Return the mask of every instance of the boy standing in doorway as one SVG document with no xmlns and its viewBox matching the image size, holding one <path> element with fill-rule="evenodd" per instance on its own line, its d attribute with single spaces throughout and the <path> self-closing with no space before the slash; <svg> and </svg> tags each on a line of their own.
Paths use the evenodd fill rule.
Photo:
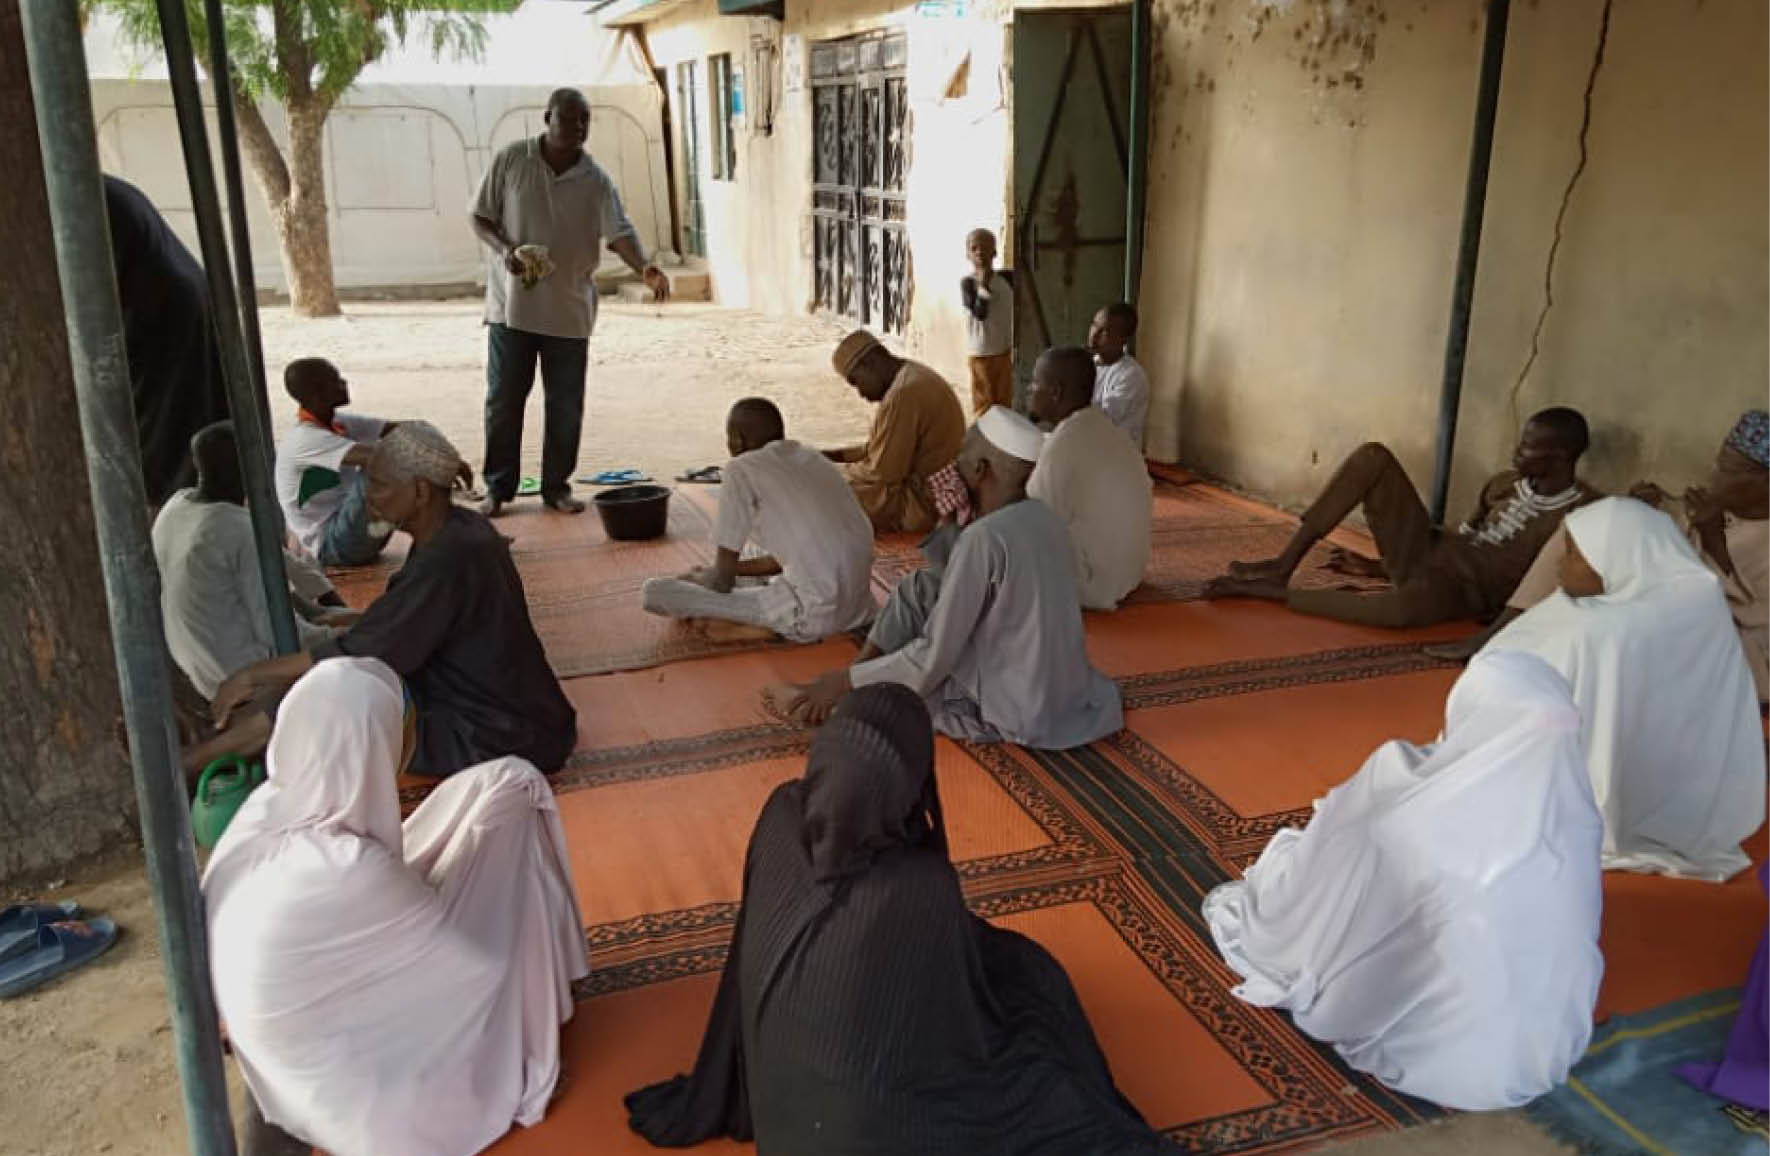
<svg viewBox="0 0 1770 1156">
<path fill-rule="evenodd" d="M 967 256 L 973 272 L 961 281 L 961 300 L 966 313 L 970 378 L 974 416 L 980 416 L 993 406 L 1013 407 L 1013 284 L 1010 272 L 994 268 L 998 242 L 991 230 L 979 228 L 972 231 L 967 237 Z"/>
</svg>

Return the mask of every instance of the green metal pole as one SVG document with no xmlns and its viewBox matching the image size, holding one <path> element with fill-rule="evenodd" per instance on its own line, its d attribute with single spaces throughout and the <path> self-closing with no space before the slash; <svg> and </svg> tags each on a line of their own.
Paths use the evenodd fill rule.
<svg viewBox="0 0 1770 1156">
<path fill-rule="evenodd" d="M 153 894 L 191 1149 L 197 1156 L 233 1156 L 235 1149 L 222 1059 L 218 1015 L 210 982 L 205 923 L 164 653 L 158 574 L 149 536 L 133 405 L 79 16 L 75 0 L 31 0 L 20 7 L 86 460 L 149 881 Z"/>
<path fill-rule="evenodd" d="M 1133 0 L 1131 16 L 1131 41 L 1132 65 L 1130 91 L 1130 135 L 1127 174 L 1126 234 L 1127 240 L 1124 292 L 1124 300 L 1132 304 L 1138 301 L 1142 265 L 1146 206 L 1147 141 L 1149 117 L 1149 76 L 1151 27 L 1148 0 Z"/>
</svg>

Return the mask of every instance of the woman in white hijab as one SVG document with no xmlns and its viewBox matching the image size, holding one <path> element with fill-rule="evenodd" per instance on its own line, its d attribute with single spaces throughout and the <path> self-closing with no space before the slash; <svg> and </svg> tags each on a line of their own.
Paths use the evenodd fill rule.
<svg viewBox="0 0 1770 1156">
<path fill-rule="evenodd" d="M 1395 740 L 1377 749 L 1356 775 L 1321 799 L 1307 828 L 1280 830 L 1242 881 L 1219 886 L 1202 906 L 1220 953 L 1243 980 L 1234 993 L 1249 1004 L 1290 1009 L 1298 1028 L 1334 1046 L 1347 1063 L 1398 1090 L 1456 1109 L 1481 1110 L 1519 1106 L 1559 1085 L 1588 1044 L 1603 962 L 1599 949 L 1601 824 L 1584 770 L 1577 715 L 1565 683 L 1545 662 L 1526 655 L 1493 651 L 1477 658 L 1450 693 L 1442 740 L 1425 748 Z"/>
<path fill-rule="evenodd" d="M 451 776 L 401 826 L 395 784 L 402 746 L 402 698 L 398 678 L 378 660 L 337 658 L 319 664 L 296 684 L 282 704 L 268 754 L 269 781 L 243 804 L 218 846 L 205 875 L 213 980 L 220 1011 L 252 1095 L 268 1123 L 335 1156 L 452 1156 L 479 1152 L 510 1129 L 540 1121 L 558 1079 L 560 1025 L 572 1015 L 571 982 L 587 974 L 585 944 L 562 832 L 547 782 L 528 762 L 506 757 Z"/>
<path fill-rule="evenodd" d="M 1765 819 L 1765 750 L 1754 683 L 1719 579 L 1706 567 L 1670 517 L 1632 498 L 1609 498 L 1571 513 L 1564 522 L 1569 548 L 1562 569 L 1562 590 L 1524 614 L 1493 639 L 1492 647 L 1537 653 L 1569 679 L 1581 714 L 1593 789 L 1605 822 L 1604 867 L 1724 881 L 1750 865 L 1739 846 Z"/>
</svg>

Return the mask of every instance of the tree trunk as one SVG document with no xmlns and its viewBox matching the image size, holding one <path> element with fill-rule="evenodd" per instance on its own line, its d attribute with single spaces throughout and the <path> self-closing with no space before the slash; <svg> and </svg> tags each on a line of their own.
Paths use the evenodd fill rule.
<svg viewBox="0 0 1770 1156">
<path fill-rule="evenodd" d="M 305 316 L 333 316 L 341 313 L 334 282 L 324 188 L 323 133 L 329 106 L 315 96 L 289 102 L 290 140 L 288 163 L 253 99 L 236 92 L 233 98 L 242 152 L 271 210 L 278 234 L 293 310 Z"/>
<path fill-rule="evenodd" d="M 290 132 L 289 166 L 291 195 L 276 217 L 293 310 L 304 316 L 334 316 L 341 312 L 334 282 L 324 184 L 323 138 L 327 109 L 316 101 L 309 105 L 294 105 L 289 108 Z"/>
<path fill-rule="evenodd" d="M 121 711 L 48 210 L 17 4 L 0 4 L 0 172 L 0 234 L 9 238 L 12 251 L 0 268 L 0 395 L 9 400 L 6 420 L 0 423 L 0 490 L 7 498 L 0 517 L 0 636 L 8 640 L 0 653 L 0 879 L 42 876 L 80 858 L 134 839 L 134 788 L 117 727 Z"/>
</svg>

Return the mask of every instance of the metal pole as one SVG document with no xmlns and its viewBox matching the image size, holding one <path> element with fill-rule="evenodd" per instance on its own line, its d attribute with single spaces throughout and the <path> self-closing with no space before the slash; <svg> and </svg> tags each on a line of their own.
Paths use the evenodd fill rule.
<svg viewBox="0 0 1770 1156">
<path fill-rule="evenodd" d="M 272 428 L 258 310 L 255 271 L 252 256 L 232 96 L 233 89 L 221 0 L 204 0 L 209 51 L 209 72 L 216 105 L 223 173 L 227 190 L 237 291 L 240 296 L 240 315 L 245 349 L 266 430 Z"/>
<path fill-rule="evenodd" d="M 1149 0 L 1133 0 L 1131 18 L 1130 136 L 1127 178 L 1126 234 L 1127 240 L 1124 291 L 1124 300 L 1134 305 L 1139 297 L 1146 210 L 1148 107 L 1149 45 L 1150 31 Z"/>
<path fill-rule="evenodd" d="M 201 1156 L 231 1156 L 235 1151 L 200 893 L 163 645 L 159 584 L 145 516 L 147 508 L 78 11 L 74 0 L 34 0 L 20 6 L 87 466 L 149 879 L 155 899 L 177 1058 L 192 1149 Z"/>
<path fill-rule="evenodd" d="M 1446 511 L 1482 227 L 1493 137 L 1503 68 L 1510 0 L 1489 0 L 1482 52 L 1472 142 L 1466 183 L 1461 232 L 1444 358 L 1430 515 L 1435 523 L 1442 523 Z"/>
<path fill-rule="evenodd" d="M 283 560 L 283 525 L 272 482 L 273 451 L 264 393 L 254 387 L 241 333 L 238 300 L 228 266 L 228 252 L 221 224 L 221 213 L 183 0 L 157 0 L 162 35 L 205 270 L 209 282 L 212 319 L 221 350 L 230 411 L 233 418 L 273 637 L 279 654 L 293 653 L 299 646 Z"/>
</svg>

